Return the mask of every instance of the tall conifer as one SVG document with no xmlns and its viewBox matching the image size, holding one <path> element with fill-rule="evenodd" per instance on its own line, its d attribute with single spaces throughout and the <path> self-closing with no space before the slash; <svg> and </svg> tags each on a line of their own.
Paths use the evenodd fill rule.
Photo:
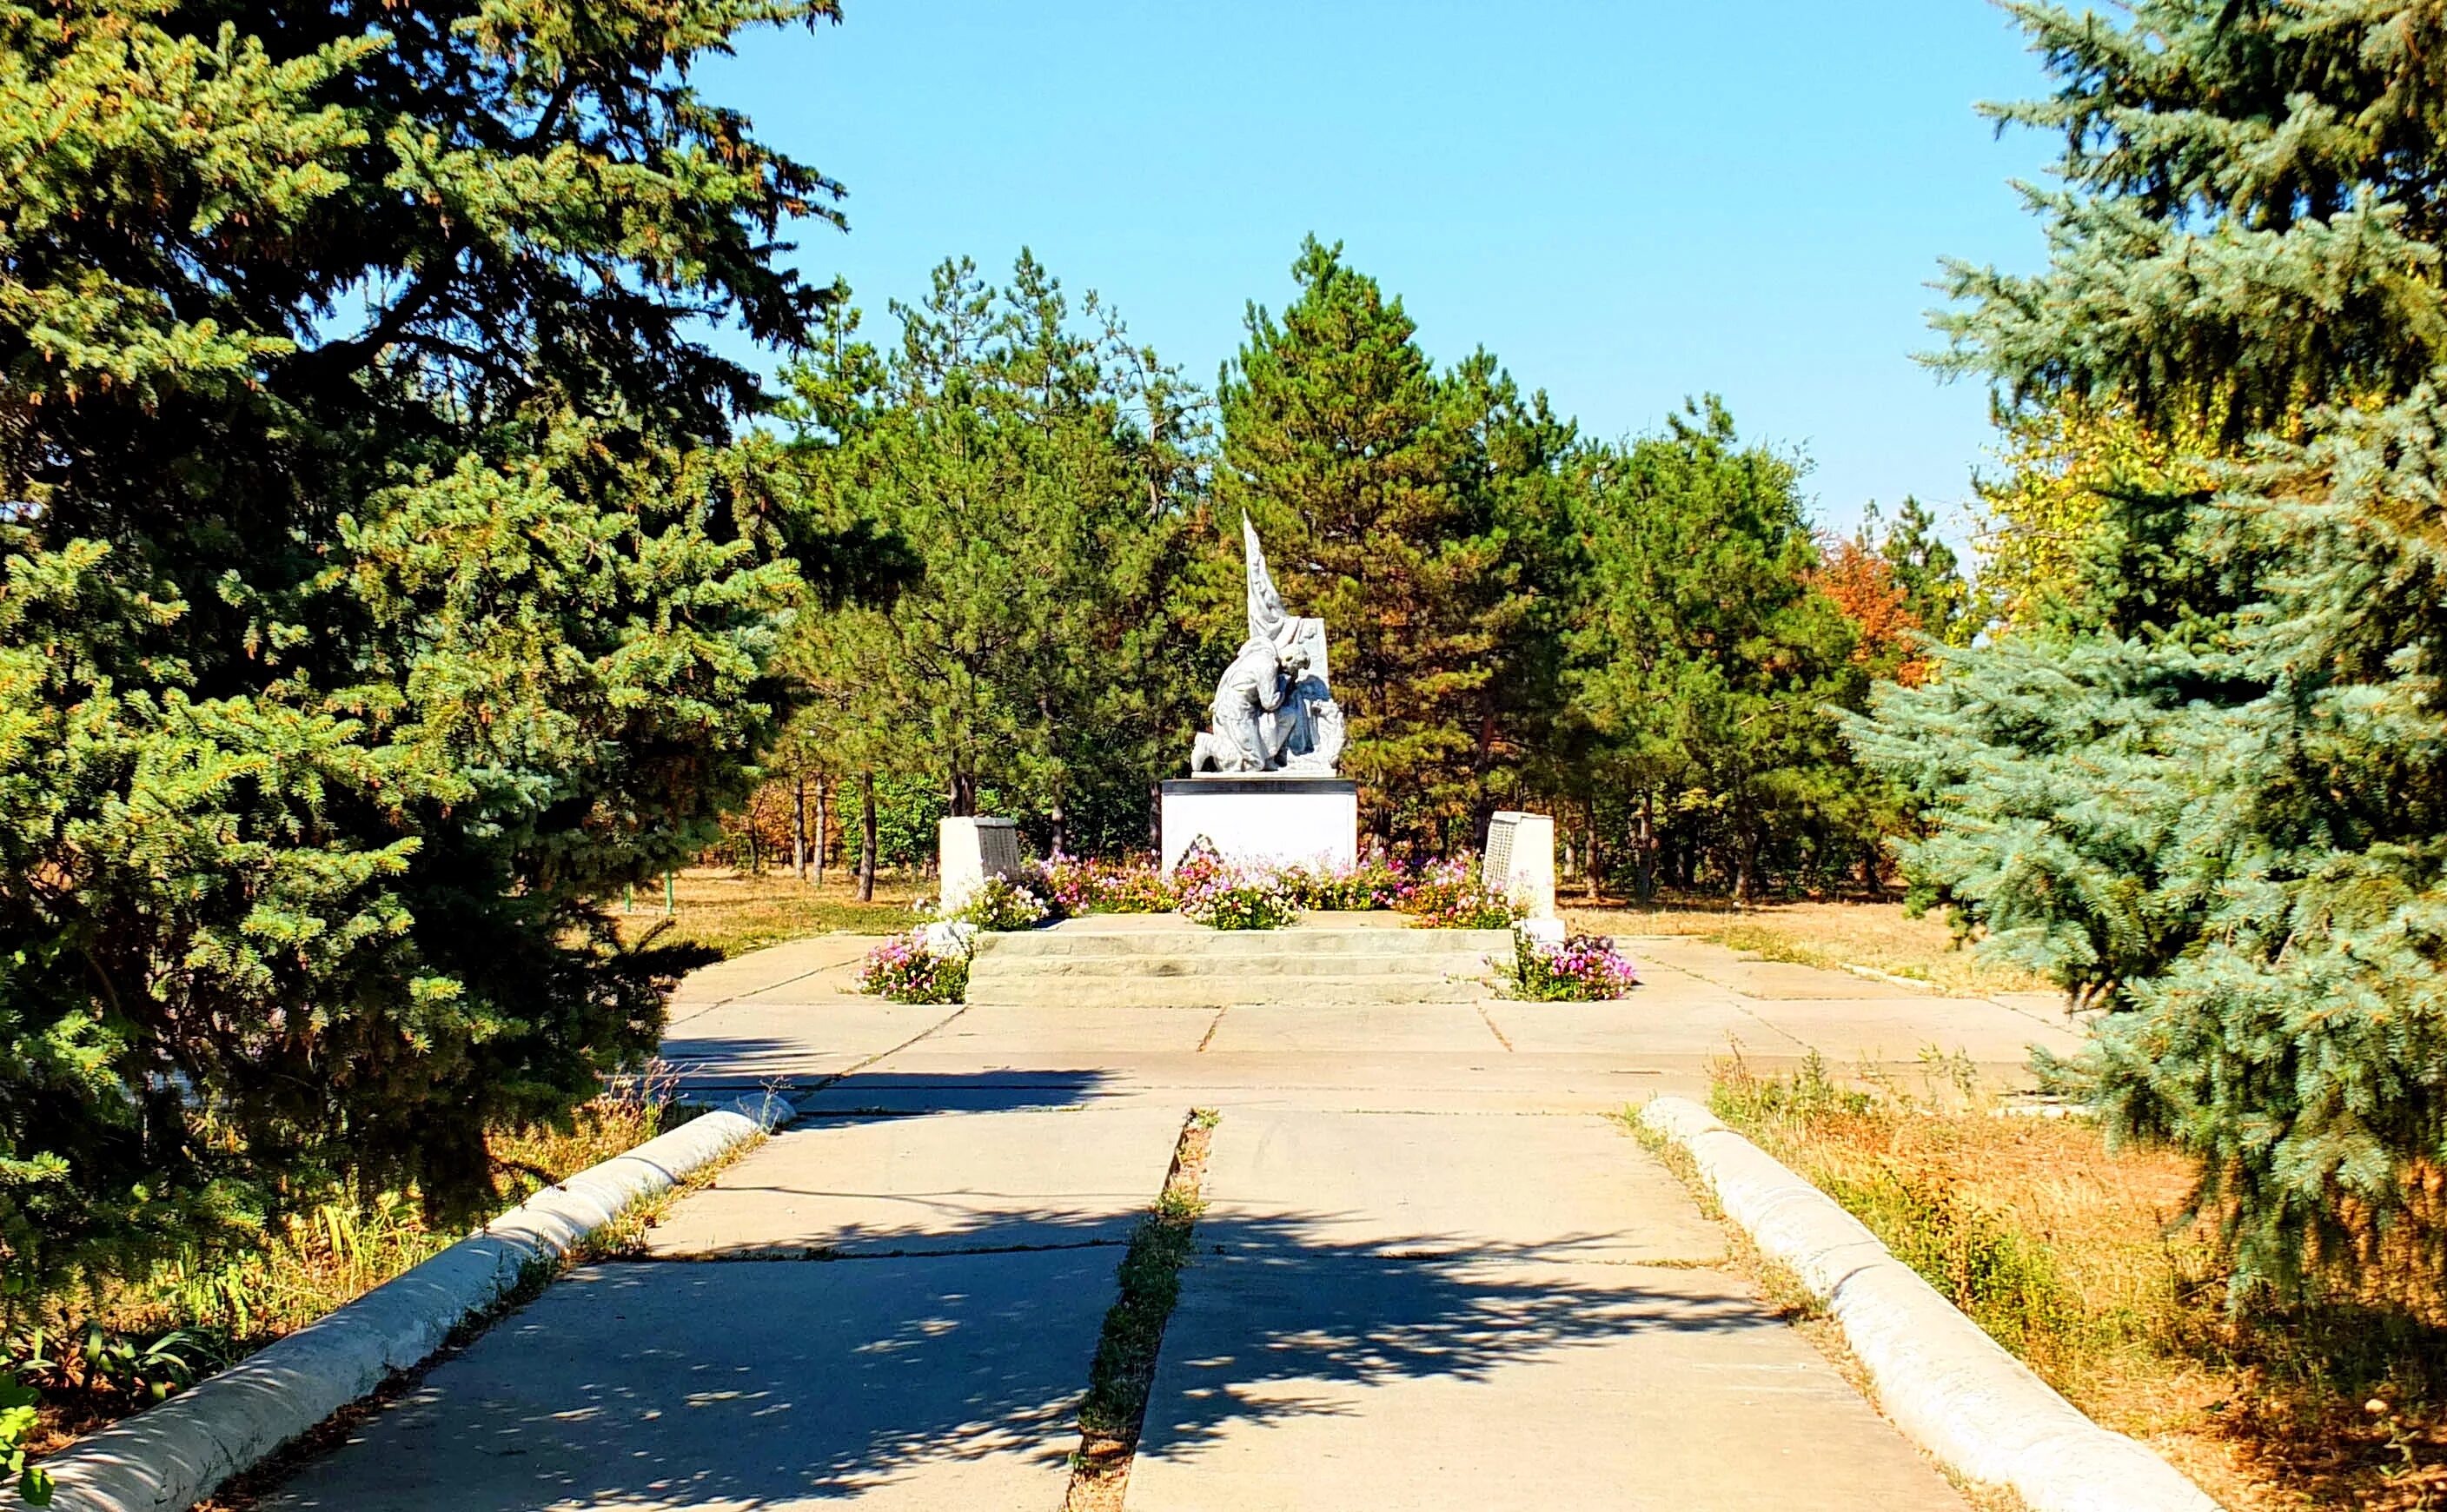
<svg viewBox="0 0 2447 1512">
<path fill-rule="evenodd" d="M 0 1314 L 68 1272 L 202 1245 L 281 1201 L 322 1200 L 334 1175 L 412 1185 L 436 1208 L 463 1210 L 491 1196 L 488 1126 L 560 1114 L 659 1039 L 660 991 L 691 955 L 624 948 L 598 900 L 690 852 L 734 794 L 783 692 L 764 666 L 801 576 L 788 558 L 822 558 L 769 447 L 730 428 L 763 403 L 754 372 L 703 339 L 710 314 L 783 347 L 801 341 L 824 295 L 780 265 L 779 225 L 832 216 L 833 186 L 694 85 L 692 65 L 754 26 L 828 18 L 830 0 L 249 4 L 0 0 Z"/>
<path fill-rule="evenodd" d="M 2062 136 L 2061 187 L 2033 197 L 2050 227 L 2051 265 L 2029 278 L 1957 266 L 1950 365 L 1992 378 L 2008 404 L 2110 406 L 2156 437 L 2260 435 L 2240 463 L 2198 457 L 2103 492 L 2068 587 L 2032 627 L 1945 656 L 1945 675 L 1922 690 L 1890 690 L 1856 733 L 1868 760 L 1913 784 L 1930 803 L 1936 831 L 1907 853 L 1916 875 L 1990 927 L 1992 946 L 2113 1007 L 2088 1070 L 2120 1129 L 2171 1138 L 2201 1160 L 2201 1200 L 2225 1219 L 2241 1294 L 2341 1272 L 2383 1284 L 2367 1258 L 2417 1257 L 2434 1280 L 2447 1262 L 2436 1188 L 2447 1143 L 2447 721 L 2438 677 L 2447 648 L 2447 522 L 2437 480 L 2447 470 L 2441 361 L 2447 358 L 2447 60 L 2429 7 L 2406 0 L 2144 0 L 2122 24 L 2041 4 L 2010 7 L 2060 83 L 2057 94 L 1997 114 Z"/>
<path fill-rule="evenodd" d="M 1256 523 L 1289 607 L 1326 620 L 1333 649 L 1332 682 L 1349 727 L 1341 769 L 1360 782 L 1368 824 L 1377 835 L 1458 840 L 1476 806 L 1478 754 L 1510 573 L 1466 474 L 1467 440 L 1451 422 L 1444 385 L 1418 346 L 1402 304 L 1311 236 L 1292 267 L 1300 293 L 1279 318 L 1252 304 L 1242 350 L 1224 376 L 1220 394 L 1224 436 L 1215 497 L 1225 533 L 1244 514 Z M 1216 575 L 1209 610 L 1224 639 L 1235 633 L 1240 599 L 1236 569 Z"/>
</svg>

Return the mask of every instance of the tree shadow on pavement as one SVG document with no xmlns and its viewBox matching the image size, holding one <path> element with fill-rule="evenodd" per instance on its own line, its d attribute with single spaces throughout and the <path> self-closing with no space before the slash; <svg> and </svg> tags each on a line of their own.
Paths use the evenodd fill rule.
<svg viewBox="0 0 2447 1512">
<path fill-rule="evenodd" d="M 1035 1502 L 1057 1506 L 1077 1434 L 1076 1412 L 1121 1254 L 1100 1229 L 1051 1209 L 1003 1215 L 1028 1247 L 1000 1249 L 989 1225 L 962 1252 L 872 1258 L 627 1263 L 582 1268 L 428 1376 L 420 1389 L 368 1423 L 341 1451 L 308 1466 L 266 1504 L 306 1507 L 502 1509 L 554 1504 L 780 1507 L 873 1495 L 886 1503 L 946 1507 Z M 1180 1446 L 1242 1422 L 1338 1413 L 1346 1389 L 1410 1378 L 1477 1379 L 1523 1358 L 1603 1344 L 1632 1329 L 1717 1333 L 1776 1328 L 1770 1313 L 1719 1282 L 1693 1289 L 1692 1273 L 1629 1266 L 1559 1265 L 1498 1249 L 1404 1256 L 1402 1244 L 1318 1244 L 1318 1214 L 1202 1222 L 1198 1259 L 1185 1277 L 1202 1337 L 1168 1336 L 1165 1353 L 1184 1374 L 1150 1403 L 1148 1439 Z"/>
</svg>

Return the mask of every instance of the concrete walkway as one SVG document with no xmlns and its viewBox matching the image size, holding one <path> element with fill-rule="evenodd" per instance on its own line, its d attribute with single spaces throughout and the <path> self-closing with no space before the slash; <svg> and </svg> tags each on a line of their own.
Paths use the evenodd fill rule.
<svg viewBox="0 0 2447 1512">
<path fill-rule="evenodd" d="M 1962 1508 L 1931 1466 L 1723 1263 L 1725 1236 L 1609 1115 L 1656 1091 L 1704 1091 L 1708 1063 L 1735 1047 L 1756 1067 L 1781 1070 L 1815 1050 L 1834 1068 L 1917 1077 L 1924 1050 L 1965 1058 L 2000 1086 L 2024 1081 L 2028 1045 L 2072 1049 L 2079 1036 L 2041 1003 L 1940 997 L 1680 941 L 1628 941 L 1648 984 L 1619 1005 L 1237 1003 L 1219 1008 L 893 1008 L 847 993 L 865 939 L 826 936 L 722 964 L 691 979 L 674 1000 L 666 1054 L 691 1087 L 788 1087 L 803 1118 L 668 1215 L 642 1262 L 583 1268 L 430 1373 L 266 1504 L 393 1510 L 562 1506 L 1061 1508 L 1089 1367 L 1130 1229 L 1162 1187 L 1187 1110 L 1218 1108 L 1196 1251 L 1165 1340 L 1127 1503 L 1134 1512 L 1285 1508 Z"/>
</svg>

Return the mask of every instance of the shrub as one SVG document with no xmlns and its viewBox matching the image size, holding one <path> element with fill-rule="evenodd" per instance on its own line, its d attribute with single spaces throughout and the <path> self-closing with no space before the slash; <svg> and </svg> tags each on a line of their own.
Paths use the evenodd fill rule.
<svg viewBox="0 0 2447 1512">
<path fill-rule="evenodd" d="M 38 1466 L 28 1464 L 26 1445 L 34 1432 L 37 1420 L 36 1393 L 9 1373 L 0 1371 L 0 1482 L 14 1478 L 21 1498 L 31 1506 L 47 1506 L 52 1499 L 51 1478 Z"/>
<path fill-rule="evenodd" d="M 1558 945 L 1546 944 L 1516 930 L 1513 976 L 1510 996 L 1531 1001 L 1592 1001 L 1621 997 L 1639 981 L 1633 964 L 1617 951 L 1611 938 L 1583 934 L 1571 936 Z"/>
<path fill-rule="evenodd" d="M 935 950 L 921 929 L 884 942 L 866 956 L 859 980 L 859 991 L 895 1002 L 923 1004 L 951 1004 L 964 1001 L 970 968 L 970 954 L 966 949 Z"/>
</svg>

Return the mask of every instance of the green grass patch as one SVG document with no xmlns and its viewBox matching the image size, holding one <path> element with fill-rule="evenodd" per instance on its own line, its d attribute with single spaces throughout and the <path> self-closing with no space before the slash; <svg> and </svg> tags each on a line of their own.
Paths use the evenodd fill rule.
<svg viewBox="0 0 2447 1512">
<path fill-rule="evenodd" d="M 1080 1414 L 1082 1444 L 1075 1456 L 1066 1512 L 1113 1512 L 1121 1506 L 1167 1323 L 1180 1296 L 1180 1273 L 1191 1255 L 1197 1220 L 1204 1212 L 1203 1173 L 1217 1115 L 1212 1109 L 1195 1109 L 1186 1125 L 1164 1190 L 1134 1233 L 1118 1273 L 1119 1296 L 1107 1314 Z"/>
</svg>

